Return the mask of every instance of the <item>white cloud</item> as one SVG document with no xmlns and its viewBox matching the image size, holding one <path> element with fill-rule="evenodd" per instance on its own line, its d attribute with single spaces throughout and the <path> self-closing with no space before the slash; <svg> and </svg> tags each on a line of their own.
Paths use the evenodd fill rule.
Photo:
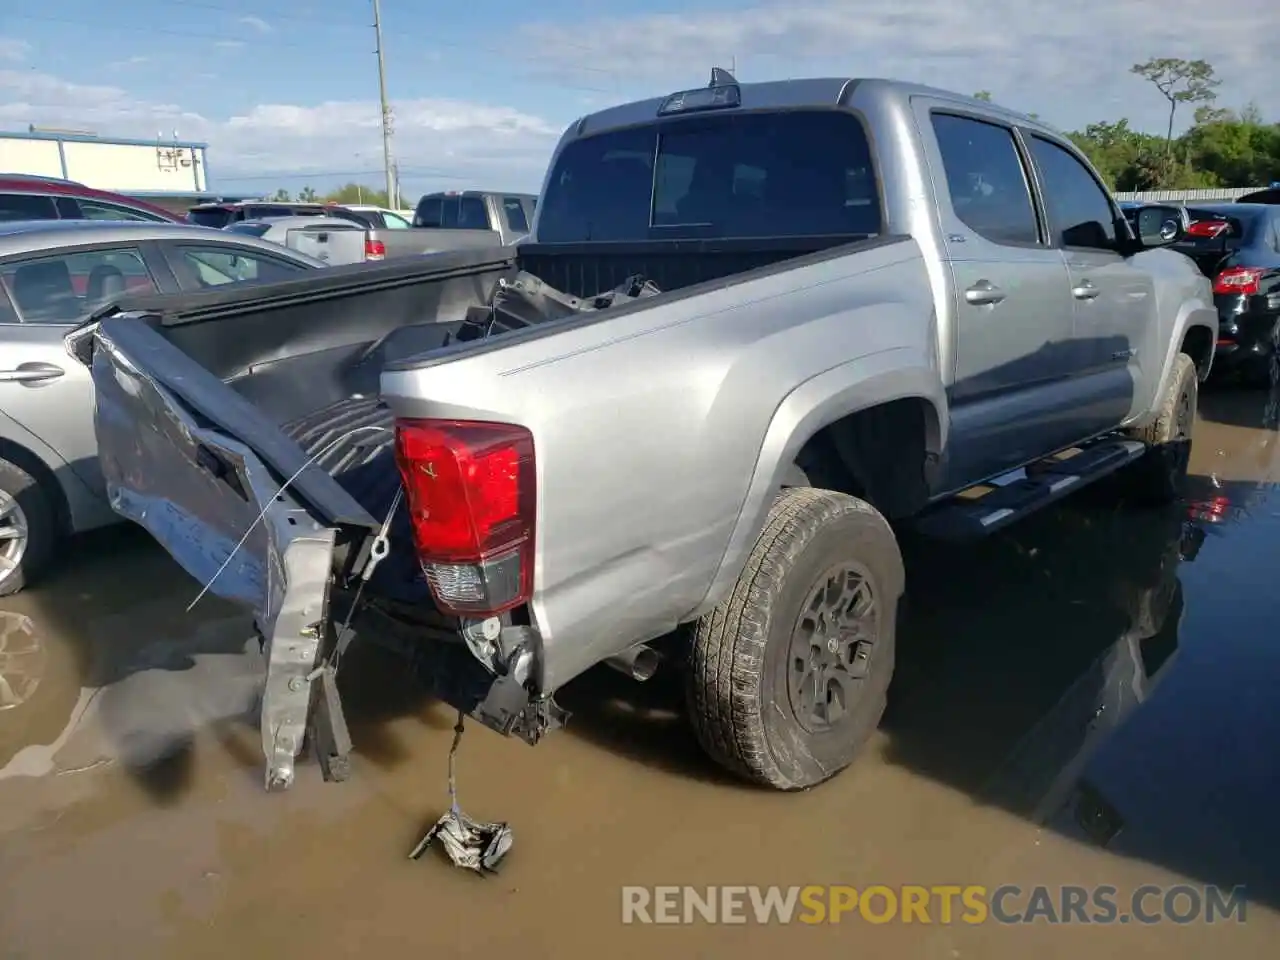
<svg viewBox="0 0 1280 960">
<path fill-rule="evenodd" d="M 216 49 L 227 51 L 232 50 L 241 50 L 245 45 L 243 41 L 235 40 L 220 40 L 213 43 Z"/>
<path fill-rule="evenodd" d="M 130 58 L 109 62 L 108 66 L 114 69 L 129 68 L 127 67 L 142 65 L 150 62 L 151 58 L 146 56 L 131 56 Z"/>
<path fill-rule="evenodd" d="M 250 27 L 254 30 L 261 34 L 271 33 L 273 29 L 268 22 L 257 16 L 250 15 L 240 17 L 237 22 Z"/>
<path fill-rule="evenodd" d="M 299 175 L 314 174 L 318 181 L 362 171 L 378 171 L 382 167 L 381 114 L 377 101 L 338 101 L 309 106 L 264 104 L 230 117 L 209 117 L 176 104 L 141 100 L 118 86 L 77 84 L 37 71 L 0 69 L 0 129 L 25 127 L 29 123 L 91 130 L 105 137 L 154 137 L 157 130 L 177 130 L 182 139 L 208 142 L 215 187 L 230 191 L 244 187 L 244 177 L 289 177 L 273 185 L 302 186 Z M 468 182 L 508 189 L 537 188 L 561 126 L 508 107 L 445 99 L 400 100 L 394 104 L 394 151 L 406 183 L 444 185 Z M 366 175 L 365 182 L 374 182 L 379 177 Z"/>
<path fill-rule="evenodd" d="M 31 49 L 29 43 L 20 39 L 0 36 L 0 63 L 7 62 L 14 63 L 24 61 Z"/>
<path fill-rule="evenodd" d="M 1127 73 L 1130 65 L 1157 55 L 1209 59 L 1222 78 L 1221 100 L 1234 106 L 1255 98 L 1269 116 L 1280 114 L 1280 89 L 1276 85 L 1275 51 L 1280 48 L 1280 17 L 1274 0 L 1234 0 L 1227 14 L 1217 17 L 1198 0 L 1076 0 L 1068 5 L 1047 0 L 828 0 L 766 1 L 757 5 L 711 12 L 617 16 L 576 24 L 572 31 L 551 22 L 524 26 L 522 47 L 543 61 L 542 71 L 574 84 L 584 81 L 584 69 L 612 77 L 631 97 L 706 83 L 712 65 L 728 67 L 735 59 L 741 81 L 819 75 L 879 76 L 918 81 L 966 93 L 985 88 L 1012 107 L 1039 112 L 1064 127 L 1122 114 L 1157 124 L 1162 110 L 1160 96 Z M 608 39 L 595 45 L 584 40 L 593 35 Z"/>
</svg>

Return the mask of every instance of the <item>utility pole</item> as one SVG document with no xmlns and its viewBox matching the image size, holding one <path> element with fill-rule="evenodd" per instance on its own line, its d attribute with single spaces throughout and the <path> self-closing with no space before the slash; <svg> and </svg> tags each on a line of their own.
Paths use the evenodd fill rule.
<svg viewBox="0 0 1280 960">
<path fill-rule="evenodd" d="M 388 204 L 393 203 L 395 187 L 391 154 L 391 112 L 386 89 L 384 50 L 381 27 L 380 8 L 380 0 L 372 0 L 373 18 L 373 25 L 375 33 L 380 93 L 383 145 L 387 200 Z"/>
</svg>

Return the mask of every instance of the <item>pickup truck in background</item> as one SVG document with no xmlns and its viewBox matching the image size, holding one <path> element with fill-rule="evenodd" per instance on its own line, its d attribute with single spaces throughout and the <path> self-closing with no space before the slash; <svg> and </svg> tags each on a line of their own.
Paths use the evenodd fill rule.
<svg viewBox="0 0 1280 960">
<path fill-rule="evenodd" d="M 289 247 L 333 265 L 381 261 L 433 253 L 431 238 L 419 230 L 370 226 L 334 216 L 293 216 L 239 221 L 222 228 L 226 231 L 254 236 Z"/>
<path fill-rule="evenodd" d="M 537 197 L 529 194 L 470 191 L 426 194 L 420 200 L 413 216 L 413 227 L 432 231 L 433 245 L 437 251 L 508 245 L 516 242 L 528 234 L 536 209 Z"/>
<path fill-rule="evenodd" d="M 1107 475 L 1139 502 L 1175 499 L 1185 477 L 1199 384 L 1211 367 L 1218 321 L 1208 281 L 1188 258 L 1161 247 L 1178 240 L 1177 210 L 1152 205 L 1128 221 L 1071 140 L 1034 119 L 942 90 L 882 80 L 821 79 L 745 84 L 716 69 L 710 86 L 607 109 L 572 124 L 554 151 L 528 242 L 369 267 L 337 267 L 298 281 L 127 302 L 67 336 L 69 351 L 90 366 L 97 393 L 96 429 L 113 508 L 144 526 L 210 592 L 254 608 L 266 657 L 262 726 L 268 788 L 288 787 L 308 724 L 323 762 L 344 754 L 332 658 L 352 636 L 336 626 L 352 615 L 357 637 L 400 645 L 439 697 L 495 730 L 533 743 L 564 719 L 553 695 L 584 670 L 604 662 L 642 681 L 661 663 L 683 671 L 692 721 L 708 754 L 742 778 L 785 791 L 815 786 L 850 764 L 878 726 L 891 677 L 904 571 L 896 530 L 954 539 L 983 536 Z"/>
<path fill-rule="evenodd" d="M 335 217 L 368 227 L 375 226 L 369 217 L 336 204 L 283 201 L 243 201 L 217 202 L 200 204 L 188 209 L 185 220 L 196 225 L 220 229 L 239 222 L 288 217 Z"/>
</svg>

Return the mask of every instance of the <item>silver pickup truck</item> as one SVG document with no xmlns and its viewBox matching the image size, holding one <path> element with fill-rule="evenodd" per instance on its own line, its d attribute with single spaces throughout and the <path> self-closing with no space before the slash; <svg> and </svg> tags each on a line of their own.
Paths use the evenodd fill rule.
<svg viewBox="0 0 1280 960">
<path fill-rule="evenodd" d="M 420 199 L 414 212 L 413 228 L 431 239 L 431 248 L 437 252 L 448 250 L 507 245 L 517 242 L 527 235 L 536 210 L 537 197 L 529 194 L 473 191 L 427 193 Z"/>
<path fill-rule="evenodd" d="M 289 786 L 307 728 L 329 778 L 342 778 L 347 745 L 331 665 L 353 636 L 401 646 L 439 697 L 496 730 L 534 742 L 564 720 L 555 691 L 601 662 L 644 680 L 661 664 L 685 671 L 692 723 L 710 756 L 746 779 L 786 791 L 817 785 L 851 763 L 879 724 L 894 666 L 895 622 L 905 583 L 897 532 L 949 538 L 980 537 L 1108 474 L 1140 501 L 1175 498 L 1186 470 L 1198 385 L 1211 366 L 1217 320 L 1208 283 L 1189 259 L 1161 247 L 1179 238 L 1177 211 L 1152 205 L 1129 225 L 1089 164 L 1063 135 L 1027 117 L 944 91 L 883 80 L 817 79 L 741 85 L 718 69 L 710 86 L 612 108 L 574 122 L 553 154 L 529 242 L 386 265 L 335 268 L 299 281 L 131 302 L 68 336 L 68 348 L 93 370 L 102 463 L 115 510 L 143 525 L 207 590 L 254 608 L 267 659 L 262 725 L 268 787 Z"/>
</svg>

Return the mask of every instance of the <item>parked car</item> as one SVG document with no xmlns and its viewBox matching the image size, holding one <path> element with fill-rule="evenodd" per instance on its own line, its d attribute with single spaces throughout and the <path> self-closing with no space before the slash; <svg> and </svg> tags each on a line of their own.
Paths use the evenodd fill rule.
<svg viewBox="0 0 1280 960">
<path fill-rule="evenodd" d="M 433 232 L 433 246 L 436 251 L 511 244 L 527 235 L 536 210 L 537 196 L 528 194 L 465 191 L 427 194 L 421 198 L 416 208 L 412 226 Z"/>
<path fill-rule="evenodd" d="M 891 676 L 904 569 L 892 521 L 938 538 L 981 537 L 1111 473 L 1136 498 L 1173 501 L 1185 479 L 1200 379 L 1210 372 L 1218 323 L 1209 283 L 1187 258 L 1163 248 L 1172 207 L 1148 207 L 1132 232 L 1095 170 L 1069 139 L 1033 119 L 948 91 L 882 80 L 822 79 L 743 84 L 717 69 L 710 86 L 616 107 L 575 122 L 554 151 L 528 242 L 371 266 L 339 267 L 296 282 L 142 301 L 74 332 L 68 348 L 91 368 L 98 395 L 96 430 L 114 508 L 145 527 L 209 591 L 254 609 L 267 653 L 262 723 L 269 787 L 288 787 L 309 722 L 322 759 L 343 754 L 329 618 L 351 602 L 358 582 L 357 634 L 402 644 L 437 696 L 493 729 L 534 743 L 563 720 L 555 691 L 600 662 L 645 680 L 667 653 L 685 674 L 693 724 L 707 753 L 742 778 L 786 791 L 817 785 L 851 763 L 877 728 Z M 270 535 L 248 536 L 261 517 Z"/>
<path fill-rule="evenodd" d="M 385 259 L 385 249 L 376 244 L 370 229 L 349 220 L 326 216 L 292 216 L 266 219 L 237 221 L 222 229 L 228 232 L 256 237 L 300 251 L 332 265 L 362 262 Z"/>
<path fill-rule="evenodd" d="M 1213 283 L 1214 298 L 1219 318 L 1216 365 L 1222 372 L 1237 372 L 1251 378 L 1268 377 L 1280 343 L 1280 206 L 1257 203 L 1207 204 L 1186 208 L 1190 221 L 1182 240 L 1172 248 L 1190 256 Z"/>
<path fill-rule="evenodd" d="M 1236 203 L 1280 204 L 1280 182 L 1274 182 L 1267 188 L 1241 196 L 1236 199 Z"/>
<path fill-rule="evenodd" d="M 377 228 L 337 218 L 305 216 L 274 218 L 234 223 L 223 229 L 287 245 L 323 260 L 332 265 L 376 261 L 435 253 L 430 236 L 418 230 Z"/>
<path fill-rule="evenodd" d="M 407 217 L 400 212 L 371 205 L 353 204 L 343 204 L 343 208 L 367 218 L 378 229 L 408 229 L 412 227 L 412 213 Z"/>
<path fill-rule="evenodd" d="M 151 222 L 180 222 L 181 218 L 160 207 L 121 195 L 91 188 L 74 181 L 25 175 L 0 173 L 0 221 L 69 219 L 74 220 L 129 220 Z"/>
<path fill-rule="evenodd" d="M 94 394 L 88 371 L 67 356 L 62 336 L 84 316 L 118 298 L 140 293 L 192 291 L 248 281 L 278 281 L 324 265 L 298 252 L 249 237 L 171 223 L 37 221 L 0 223 L 0 597 L 16 592 L 55 558 L 62 536 L 120 521 L 107 502 L 93 431 Z"/>
<path fill-rule="evenodd" d="M 341 218 L 366 227 L 374 225 L 368 217 L 334 204 L 294 202 L 256 201 L 236 201 L 202 204 L 192 207 L 186 215 L 186 222 L 197 225 L 220 229 L 236 222 L 274 218 L 310 216 L 316 217 L 327 216 Z"/>
</svg>

